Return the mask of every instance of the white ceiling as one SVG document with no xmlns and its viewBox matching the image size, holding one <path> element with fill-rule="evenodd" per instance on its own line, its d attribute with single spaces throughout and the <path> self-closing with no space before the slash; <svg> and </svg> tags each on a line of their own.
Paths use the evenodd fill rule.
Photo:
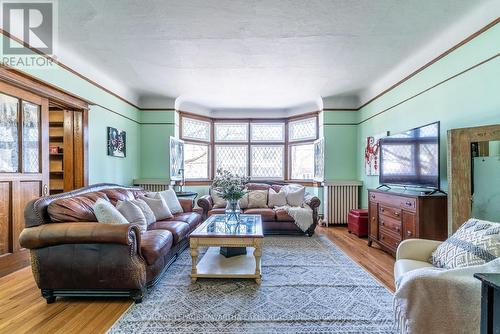
<svg viewBox="0 0 500 334">
<path fill-rule="evenodd" d="M 288 110 L 297 106 L 315 105 L 320 97 L 327 98 L 329 106 L 358 107 L 364 92 L 372 90 L 372 85 L 382 80 L 384 76 L 470 14 L 482 10 L 482 19 L 489 15 L 483 8 L 498 0 L 291 0 L 187 0 L 177 1 L 153 0 L 143 1 L 121 0 L 59 0 L 59 47 L 57 53 L 59 60 L 131 101 L 146 106 L 162 107 L 179 97 L 178 103 L 196 112 L 197 106 L 204 110 L 219 111 L 239 109 L 248 110 L 255 108 Z M 412 66 L 419 66 L 432 59 L 423 59 Z M 453 45 L 442 42 L 438 44 L 446 49 Z M 490 22 L 478 22 L 484 26 Z"/>
</svg>

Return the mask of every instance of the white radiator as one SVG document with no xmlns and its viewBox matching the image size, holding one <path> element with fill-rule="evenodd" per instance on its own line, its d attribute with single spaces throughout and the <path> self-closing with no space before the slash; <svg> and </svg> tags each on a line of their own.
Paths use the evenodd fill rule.
<svg viewBox="0 0 500 334">
<path fill-rule="evenodd" d="M 324 213 L 325 215 L 324 220 L 327 226 L 330 224 L 347 224 L 349 210 L 359 208 L 359 187 L 362 186 L 362 182 L 358 181 L 333 181 L 333 182 L 324 182 Z"/>
<path fill-rule="evenodd" d="M 133 182 L 135 187 L 136 186 L 140 187 L 148 191 L 155 192 L 163 191 L 169 189 L 171 185 L 171 181 L 167 180 L 144 179 L 143 179 L 135 179 Z"/>
</svg>

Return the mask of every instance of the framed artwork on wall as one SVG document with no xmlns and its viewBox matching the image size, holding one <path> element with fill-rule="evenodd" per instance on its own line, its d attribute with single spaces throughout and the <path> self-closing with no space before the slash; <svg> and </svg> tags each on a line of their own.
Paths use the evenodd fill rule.
<svg viewBox="0 0 500 334">
<path fill-rule="evenodd" d="M 126 157 L 126 132 L 112 127 L 107 127 L 107 152 L 109 156 L 118 157 L 122 158 Z"/>
<path fill-rule="evenodd" d="M 181 140 L 171 136 L 170 139 L 170 179 L 175 181 L 179 181 L 183 179 L 184 169 L 184 142 Z"/>
<path fill-rule="evenodd" d="M 378 176 L 380 172 L 380 140 L 385 137 L 389 135 L 389 131 L 385 131 L 385 132 L 377 134 L 372 136 L 368 136 L 366 140 L 365 153 L 365 172 L 367 176 Z"/>
<path fill-rule="evenodd" d="M 314 142 L 314 178 L 313 176 L 314 181 L 320 182 L 324 181 L 324 138 L 321 138 L 315 141 Z"/>
</svg>

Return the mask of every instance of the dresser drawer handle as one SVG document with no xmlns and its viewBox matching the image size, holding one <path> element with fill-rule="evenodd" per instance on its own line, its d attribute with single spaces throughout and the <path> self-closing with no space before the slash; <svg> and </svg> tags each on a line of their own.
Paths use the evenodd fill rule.
<svg viewBox="0 0 500 334">
<path fill-rule="evenodd" d="M 371 195 L 371 198 L 374 199 L 375 199 L 375 195 Z"/>
<path fill-rule="evenodd" d="M 407 232 L 407 236 L 411 236 L 412 234 L 412 232 L 408 230 Z"/>
<path fill-rule="evenodd" d="M 407 205 L 405 206 L 410 206 L 411 207 L 413 203 L 409 201 L 408 201 L 404 203 Z"/>
<path fill-rule="evenodd" d="M 381 212 L 385 212 L 385 209 L 383 208 L 380 209 Z"/>
<path fill-rule="evenodd" d="M 384 221 L 380 220 L 380 223 L 383 227 L 385 225 Z"/>
<path fill-rule="evenodd" d="M 399 216 L 401 214 L 397 211 L 395 211 L 394 214 L 395 216 Z"/>
<path fill-rule="evenodd" d="M 396 231 L 399 232 L 400 232 L 400 227 L 396 227 Z"/>
</svg>

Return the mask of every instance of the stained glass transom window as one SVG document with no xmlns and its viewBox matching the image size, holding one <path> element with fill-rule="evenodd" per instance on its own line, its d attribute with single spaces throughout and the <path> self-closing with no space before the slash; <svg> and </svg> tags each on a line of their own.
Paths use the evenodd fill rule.
<svg viewBox="0 0 500 334">
<path fill-rule="evenodd" d="M 191 139 L 205 141 L 210 141 L 210 122 L 206 121 L 189 118 L 182 118 L 182 134 L 183 138 L 187 139 Z"/>
<path fill-rule="evenodd" d="M 222 142 L 246 142 L 248 139 L 248 123 L 215 123 L 215 141 Z"/>
<path fill-rule="evenodd" d="M 289 122 L 289 141 L 311 140 L 316 139 L 317 134 L 317 130 L 316 117 L 310 118 Z"/>
<path fill-rule="evenodd" d="M 285 123 L 251 123 L 251 140 L 255 142 L 284 142 L 285 138 Z"/>
</svg>

